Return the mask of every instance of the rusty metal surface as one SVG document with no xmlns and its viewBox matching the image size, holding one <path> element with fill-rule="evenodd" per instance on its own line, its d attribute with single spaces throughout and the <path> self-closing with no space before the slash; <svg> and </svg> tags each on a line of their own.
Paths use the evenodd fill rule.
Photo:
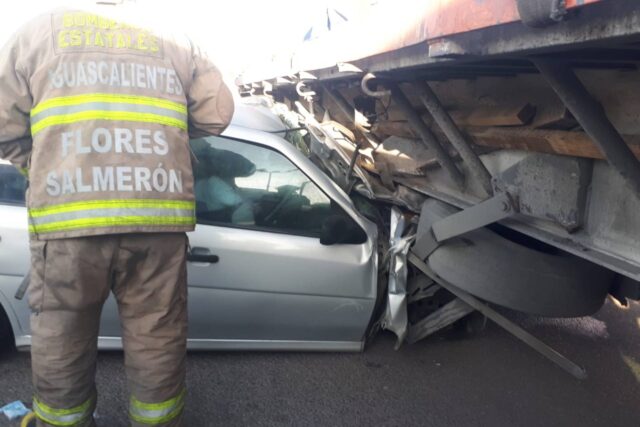
<svg viewBox="0 0 640 427">
<path fill-rule="evenodd" d="M 326 46 L 327 41 L 333 44 L 333 55 L 337 55 L 339 61 L 347 62 L 357 59 L 377 55 L 428 41 L 476 30 L 514 22 L 520 20 L 515 0 L 448 0 L 432 1 L 413 0 L 404 2 L 400 9 L 396 3 L 389 3 L 380 7 L 359 23 L 329 36 L 327 40 L 323 40 L 310 44 L 312 52 L 314 46 Z M 567 9 L 571 9 L 602 1 L 603 0 L 566 0 Z M 355 43 L 345 43 L 344 40 L 351 40 Z M 383 27 L 386 31 L 379 31 Z M 301 53 L 301 57 L 307 56 Z M 317 49 L 314 54 L 318 54 Z"/>
<path fill-rule="evenodd" d="M 482 1 L 472 0 L 445 0 L 439 1 L 426 2 L 426 9 L 424 13 L 418 37 L 414 34 L 407 33 L 404 39 L 407 45 L 418 43 L 424 40 L 456 34 L 520 20 L 516 0 L 486 0 Z M 566 8 L 571 9 L 603 0 L 566 0 Z"/>
<path fill-rule="evenodd" d="M 493 29 L 520 20 L 515 0 L 441 0 L 435 1 L 405 0 L 400 8 L 396 2 L 385 2 L 374 8 L 367 14 L 360 16 L 348 25 L 328 33 L 324 37 L 303 44 L 293 52 L 279 55 L 269 64 L 259 64 L 254 68 L 247 70 L 237 81 L 239 85 L 283 76 L 293 75 L 301 70 L 319 70 L 338 67 L 341 74 L 345 73 L 345 64 L 352 72 L 359 73 L 363 67 L 355 67 L 351 62 L 384 54 L 389 54 L 407 47 L 424 47 L 428 57 L 430 45 L 434 57 L 450 54 L 472 53 L 465 44 L 457 45 L 453 39 L 460 35 L 480 30 Z M 600 3 L 605 0 L 567 0 L 566 5 L 569 10 Z M 531 36 L 523 24 L 518 30 L 527 33 L 527 37 Z"/>
</svg>

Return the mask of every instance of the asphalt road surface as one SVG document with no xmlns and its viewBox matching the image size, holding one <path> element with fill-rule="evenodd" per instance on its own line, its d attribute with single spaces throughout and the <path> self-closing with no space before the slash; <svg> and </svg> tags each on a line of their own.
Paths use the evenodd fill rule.
<svg viewBox="0 0 640 427">
<path fill-rule="evenodd" d="M 190 353 L 188 360 L 188 379 L 189 395 L 186 413 L 187 426 L 444 426 L 640 426 L 640 305 L 634 304 L 624 311 L 609 301 L 602 310 L 592 317 L 576 319 L 543 319 L 510 314 L 518 323 L 586 368 L 590 377 L 583 381 L 574 379 L 496 326 L 491 325 L 479 335 L 463 338 L 449 331 L 395 352 L 393 335 L 383 333 L 361 354 L 323 353 L 236 353 L 222 352 Z M 126 426 L 127 396 L 121 352 L 100 354 L 97 382 L 99 392 L 98 425 L 102 427 Z M 29 403 L 31 392 L 28 354 L 5 350 L 0 353 L 0 404 L 19 399 Z M 19 425 L 2 419 L 0 426 Z"/>
</svg>

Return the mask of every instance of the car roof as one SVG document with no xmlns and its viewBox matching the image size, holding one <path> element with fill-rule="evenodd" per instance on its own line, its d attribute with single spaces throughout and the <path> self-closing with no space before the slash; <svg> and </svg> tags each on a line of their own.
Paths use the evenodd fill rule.
<svg viewBox="0 0 640 427">
<path fill-rule="evenodd" d="M 236 102 L 235 107 L 234 114 L 231 121 L 230 126 L 247 128 L 265 132 L 274 133 L 287 130 L 281 119 L 266 106 L 253 104 L 247 104 L 240 102 Z"/>
</svg>

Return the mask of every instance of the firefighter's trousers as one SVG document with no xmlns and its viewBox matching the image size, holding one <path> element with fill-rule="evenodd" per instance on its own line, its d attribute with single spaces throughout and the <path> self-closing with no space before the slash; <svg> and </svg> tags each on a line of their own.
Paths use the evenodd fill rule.
<svg viewBox="0 0 640 427">
<path fill-rule="evenodd" d="M 187 241 L 185 233 L 140 233 L 31 242 L 32 264 L 29 302 L 31 309 L 32 365 L 34 392 L 34 410 L 38 417 L 38 426 L 95 426 L 93 415 L 97 399 L 94 379 L 96 368 L 97 339 L 102 307 L 110 292 L 114 293 L 121 321 L 126 371 L 130 393 L 129 415 L 132 426 L 181 426 L 185 394 L 185 370 L 187 315 L 186 255 Z"/>
</svg>

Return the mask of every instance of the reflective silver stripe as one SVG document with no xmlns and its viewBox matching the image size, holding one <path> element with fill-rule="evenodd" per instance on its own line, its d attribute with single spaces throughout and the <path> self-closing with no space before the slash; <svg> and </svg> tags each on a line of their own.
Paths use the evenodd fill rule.
<svg viewBox="0 0 640 427">
<path fill-rule="evenodd" d="M 88 111 L 122 111 L 140 113 L 147 113 L 160 115 L 186 121 L 187 115 L 174 110 L 150 105 L 127 103 L 101 102 L 88 102 L 81 104 L 48 108 L 36 114 L 31 117 L 31 124 L 33 125 L 48 117 L 64 115 Z"/>
<path fill-rule="evenodd" d="M 134 216 L 149 217 L 161 217 L 165 216 L 172 217 L 194 217 L 194 211 L 190 209 L 158 208 L 139 208 L 120 208 L 98 209 L 90 209 L 64 212 L 41 216 L 30 216 L 30 223 L 35 226 L 56 222 L 87 218 L 122 217 L 130 217 Z"/>
<path fill-rule="evenodd" d="M 144 403 L 132 396 L 130 402 L 130 417 L 137 422 L 153 425 L 168 422 L 180 414 L 184 406 L 184 399 L 186 392 L 184 389 L 180 394 L 173 398 L 163 402 L 155 403 Z"/>
<path fill-rule="evenodd" d="M 33 408 L 38 418 L 50 424 L 57 426 L 73 426 L 78 424 L 87 418 L 91 415 L 92 405 L 91 406 L 92 399 L 90 399 L 82 405 L 76 408 L 69 410 L 54 409 L 49 407 L 38 401 L 38 399 L 34 398 L 33 403 Z"/>
<path fill-rule="evenodd" d="M 134 419 L 138 420 L 143 419 L 147 419 L 150 424 L 158 423 L 161 421 L 153 421 L 156 420 L 163 419 L 171 414 L 179 408 L 177 405 L 166 408 L 160 409 L 142 409 L 135 406 L 131 406 L 130 410 L 130 414 Z"/>
</svg>

